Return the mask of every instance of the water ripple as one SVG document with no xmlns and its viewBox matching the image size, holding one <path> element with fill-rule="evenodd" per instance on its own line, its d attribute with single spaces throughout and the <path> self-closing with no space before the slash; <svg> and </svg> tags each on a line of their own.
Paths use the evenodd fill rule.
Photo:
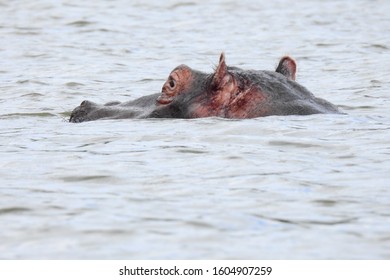
<svg viewBox="0 0 390 280">
<path fill-rule="evenodd" d="M 24 207 L 11 207 L 7 208 L 0 208 L 0 215 L 11 214 L 17 214 L 23 212 L 29 212 L 33 211 L 32 209 Z"/>
<path fill-rule="evenodd" d="M 358 219 L 357 217 L 351 218 L 332 220 L 314 220 L 294 219 L 290 219 L 273 217 L 264 215 L 254 214 L 253 215 L 262 219 L 274 221 L 287 224 L 292 224 L 302 226 L 320 225 L 329 226 L 337 225 L 342 224 L 348 224 L 357 221 Z"/>
</svg>

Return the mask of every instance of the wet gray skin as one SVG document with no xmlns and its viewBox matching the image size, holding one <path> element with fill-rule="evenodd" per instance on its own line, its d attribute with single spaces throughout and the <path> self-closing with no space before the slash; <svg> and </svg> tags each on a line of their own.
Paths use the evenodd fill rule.
<svg viewBox="0 0 390 280">
<path fill-rule="evenodd" d="M 89 101 L 85 100 L 77 107 L 72 111 L 69 121 L 74 123 L 78 123 L 87 121 L 91 121 L 101 119 L 117 119 L 140 118 L 144 118 L 148 117 L 151 113 L 158 105 L 156 101 L 160 93 L 150 95 L 141 97 L 132 101 L 124 102 L 110 102 L 103 105 L 99 104 Z"/>
</svg>

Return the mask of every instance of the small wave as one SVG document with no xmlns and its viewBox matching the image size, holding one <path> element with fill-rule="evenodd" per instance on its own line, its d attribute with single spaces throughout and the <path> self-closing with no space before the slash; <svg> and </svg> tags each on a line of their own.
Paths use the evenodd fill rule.
<svg viewBox="0 0 390 280">
<path fill-rule="evenodd" d="M 178 8 L 183 7 L 195 6 L 197 4 L 194 2 L 182 2 L 184 3 L 179 3 L 173 4 L 170 8 L 170 9 L 174 9 Z"/>
<path fill-rule="evenodd" d="M 32 211 L 32 209 L 24 207 L 11 207 L 7 208 L 4 208 L 0 209 L 0 215 L 10 214 L 14 213 L 27 212 Z"/>
<path fill-rule="evenodd" d="M 69 176 L 59 178 L 66 182 L 71 182 L 88 181 L 97 181 L 99 182 L 103 181 L 112 180 L 113 178 L 112 176 L 100 175 L 87 175 L 85 176 Z"/>
<path fill-rule="evenodd" d="M 0 119 L 8 119 L 17 118 L 34 117 L 53 117 L 57 115 L 51 113 L 45 112 L 38 112 L 36 113 L 15 113 L 0 115 Z"/>
<path fill-rule="evenodd" d="M 69 82 L 65 84 L 65 86 L 71 88 L 80 87 L 84 86 L 84 84 L 75 82 Z"/>
<path fill-rule="evenodd" d="M 269 220 L 281 223 L 292 224 L 307 227 L 305 226 L 316 225 L 324 225 L 329 226 L 343 224 L 347 224 L 354 221 L 355 221 L 359 219 L 354 217 L 353 218 L 349 218 L 336 220 L 298 220 L 286 218 L 272 217 L 267 216 L 263 215 L 255 214 L 253 215 L 262 219 Z"/>
<path fill-rule="evenodd" d="M 187 149 L 181 149 L 177 150 L 178 153 L 182 153 L 197 154 L 201 154 L 208 153 L 208 152 L 203 150 Z"/>
<path fill-rule="evenodd" d="M 50 85 L 47 83 L 35 80 L 31 80 L 27 79 L 25 80 L 18 80 L 17 83 L 20 84 L 31 84 L 46 85 Z"/>
<path fill-rule="evenodd" d="M 387 45 L 379 44 L 370 44 L 369 47 L 372 48 L 384 50 L 388 50 L 390 48 L 386 46 Z"/>
<path fill-rule="evenodd" d="M 66 25 L 70 26 L 83 27 L 88 26 L 94 24 L 94 22 L 83 20 L 79 20 L 77 21 L 71 22 Z"/>
<path fill-rule="evenodd" d="M 29 97 L 33 98 L 42 97 L 45 95 L 37 92 L 30 92 L 32 93 L 28 93 L 21 96 L 24 97 Z"/>
<path fill-rule="evenodd" d="M 299 148 L 306 148 L 317 147 L 321 147 L 321 145 L 318 145 L 310 143 L 293 142 L 289 141 L 269 141 L 269 145 L 276 146 L 291 146 Z"/>
</svg>

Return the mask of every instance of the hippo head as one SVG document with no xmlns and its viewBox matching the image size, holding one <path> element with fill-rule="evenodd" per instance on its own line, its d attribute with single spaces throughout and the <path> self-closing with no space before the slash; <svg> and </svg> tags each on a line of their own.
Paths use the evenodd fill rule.
<svg viewBox="0 0 390 280">
<path fill-rule="evenodd" d="M 161 105 L 172 105 L 172 107 L 180 107 L 183 116 L 191 118 L 197 117 L 218 116 L 222 117 L 241 118 L 255 117 L 257 115 L 268 114 L 265 110 L 262 112 L 261 105 L 267 100 L 267 95 L 260 88 L 257 81 L 259 78 L 259 73 L 255 71 L 245 71 L 236 67 L 229 67 L 226 65 L 224 52 L 220 56 L 218 65 L 213 74 L 208 74 L 192 69 L 185 65 L 180 65 L 173 70 L 164 84 L 160 95 L 156 101 Z M 282 57 L 274 73 L 284 79 L 295 80 L 296 74 L 296 62 L 291 58 L 286 56 Z"/>
</svg>

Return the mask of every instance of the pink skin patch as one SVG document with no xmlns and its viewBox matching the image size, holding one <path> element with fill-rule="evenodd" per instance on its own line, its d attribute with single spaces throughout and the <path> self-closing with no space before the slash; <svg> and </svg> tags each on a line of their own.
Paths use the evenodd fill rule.
<svg viewBox="0 0 390 280">
<path fill-rule="evenodd" d="M 285 56 L 281 58 L 277 68 L 276 71 L 293 80 L 296 80 L 296 68 L 297 70 L 296 62 L 292 58 L 288 56 Z"/>
<path fill-rule="evenodd" d="M 191 83 L 192 77 L 192 69 L 185 65 L 180 65 L 173 70 L 170 74 L 167 80 L 164 84 L 162 88 L 162 94 L 158 97 L 157 102 L 161 104 L 167 104 L 171 103 L 174 98 L 183 92 L 187 90 Z"/>
<path fill-rule="evenodd" d="M 233 94 L 229 94 L 229 92 L 222 92 L 216 93 L 211 100 L 207 100 L 202 102 L 198 102 L 190 107 L 190 114 L 191 118 L 206 117 L 216 116 L 219 117 L 240 119 L 257 117 L 260 115 L 268 115 L 268 112 L 264 109 L 263 111 L 259 111 L 259 105 L 265 101 L 266 97 L 259 89 L 250 86 Z"/>
</svg>

